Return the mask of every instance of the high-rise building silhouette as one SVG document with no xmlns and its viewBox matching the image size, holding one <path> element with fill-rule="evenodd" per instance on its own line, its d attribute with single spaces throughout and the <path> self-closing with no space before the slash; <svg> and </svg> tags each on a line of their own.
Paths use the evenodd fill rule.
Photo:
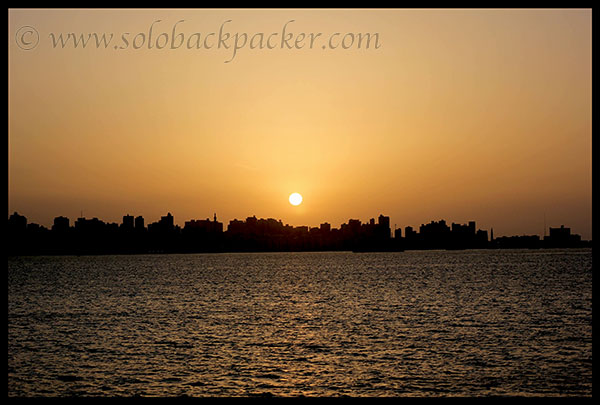
<svg viewBox="0 0 600 405">
<path fill-rule="evenodd" d="M 320 231 L 325 233 L 329 233 L 331 230 L 331 226 L 328 222 L 320 224 Z"/>
<path fill-rule="evenodd" d="M 391 234 L 390 222 L 390 218 L 389 216 L 379 215 L 378 220 L 377 235 L 380 237 L 387 238 L 385 239 L 390 238 Z"/>
<path fill-rule="evenodd" d="M 128 215 L 123 216 L 122 229 L 128 231 L 133 230 L 134 228 L 134 217 L 128 214 Z"/>
<path fill-rule="evenodd" d="M 58 232 L 66 232 L 68 231 L 70 226 L 70 222 L 69 218 L 61 216 L 57 217 L 55 217 L 53 223 L 52 230 Z"/>
<path fill-rule="evenodd" d="M 25 216 L 22 216 L 15 212 L 9 217 L 8 224 L 9 230 L 11 230 L 17 232 L 25 232 L 27 228 L 27 220 Z"/>
<path fill-rule="evenodd" d="M 162 216 L 160 222 L 161 226 L 165 227 L 164 228 L 164 229 L 171 230 L 174 228 L 174 218 L 170 212 L 165 216 Z"/>
<path fill-rule="evenodd" d="M 145 229 L 144 219 L 143 216 L 137 216 L 135 219 L 135 221 L 134 226 L 137 231 L 140 231 Z"/>
</svg>

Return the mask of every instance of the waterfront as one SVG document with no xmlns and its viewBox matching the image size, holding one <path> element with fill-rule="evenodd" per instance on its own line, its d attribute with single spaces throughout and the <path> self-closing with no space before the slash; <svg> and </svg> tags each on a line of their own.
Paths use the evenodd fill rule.
<svg viewBox="0 0 600 405">
<path fill-rule="evenodd" d="M 258 395 L 295 396 L 486 396 L 491 395 L 592 396 L 592 249 L 541 250 L 410 251 L 399 253 L 277 253 L 44 257 L 17 257 L 8 259 L 8 396 L 52 396 L 77 395 L 108 396 L 235 396 Z"/>
</svg>

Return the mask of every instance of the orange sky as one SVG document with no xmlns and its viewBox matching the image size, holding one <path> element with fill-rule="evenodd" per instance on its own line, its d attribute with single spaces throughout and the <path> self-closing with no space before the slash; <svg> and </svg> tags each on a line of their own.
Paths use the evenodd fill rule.
<svg viewBox="0 0 600 405">
<path fill-rule="evenodd" d="M 476 220 L 480 229 L 494 228 L 495 235 L 543 234 L 544 212 L 548 226 L 566 225 L 585 239 L 591 238 L 591 79 L 591 10 L 9 10 L 9 162 L 8 213 L 16 211 L 47 227 L 58 214 L 74 219 L 81 214 L 119 223 L 123 214 L 143 215 L 149 223 L 170 211 L 181 226 L 188 219 L 212 217 L 214 211 L 223 222 L 252 215 L 282 219 L 285 224 L 314 226 L 326 221 L 337 227 L 351 217 L 365 221 L 384 212 L 400 227 L 442 219 L 455 223 Z M 217 32 L 225 21 L 229 33 L 280 33 L 285 23 L 292 33 L 323 33 L 314 49 L 242 48 L 232 58 L 232 49 L 133 48 L 132 37 L 153 27 L 154 37 L 172 35 L 174 23 L 178 34 Z M 74 33 L 114 33 L 115 45 L 123 33 L 130 32 L 128 49 L 53 48 L 51 35 Z M 327 38 L 336 33 L 379 33 L 379 49 L 321 49 Z M 33 37 L 23 37 L 23 26 L 35 27 L 40 41 L 34 49 L 23 50 Z M 296 191 L 305 197 L 300 207 L 290 206 L 287 196 Z"/>
</svg>

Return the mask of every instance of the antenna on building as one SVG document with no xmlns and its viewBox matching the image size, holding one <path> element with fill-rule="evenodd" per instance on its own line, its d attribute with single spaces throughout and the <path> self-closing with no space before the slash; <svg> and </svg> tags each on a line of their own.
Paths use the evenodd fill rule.
<svg viewBox="0 0 600 405">
<path fill-rule="evenodd" d="M 546 215 L 544 210 L 544 226 L 543 235 L 545 239 L 546 236 Z"/>
</svg>

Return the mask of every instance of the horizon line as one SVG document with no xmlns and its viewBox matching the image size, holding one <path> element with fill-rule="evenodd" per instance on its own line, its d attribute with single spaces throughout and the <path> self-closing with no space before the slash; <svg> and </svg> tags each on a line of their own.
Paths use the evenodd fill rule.
<svg viewBox="0 0 600 405">
<path fill-rule="evenodd" d="M 84 216 L 82 211 L 82 215 L 73 220 L 73 226 L 69 225 L 69 227 L 75 227 L 75 223 L 80 219 L 87 220 L 97 219 L 105 224 L 110 224 L 123 226 L 125 217 L 131 217 L 134 219 L 141 217 L 144 221 L 144 229 L 148 229 L 148 225 L 157 223 L 163 218 L 171 215 L 174 221 L 175 216 L 168 210 L 166 215 L 161 216 L 154 222 L 145 223 L 146 219 L 143 215 L 132 215 L 128 213 L 122 216 L 121 223 L 107 221 L 95 216 L 88 218 Z M 228 226 L 234 221 L 240 221 L 245 222 L 249 218 L 254 218 L 258 220 L 274 220 L 281 223 L 284 226 L 289 226 L 293 228 L 298 228 L 319 229 L 320 226 L 326 224 L 331 225 L 328 221 L 322 222 L 317 226 L 305 225 L 292 225 L 283 222 L 282 218 L 268 217 L 257 217 L 255 214 L 241 219 L 234 218 L 229 220 Z M 425 225 L 443 222 L 450 228 L 452 224 L 461 225 L 465 225 L 465 223 L 447 221 L 444 217 L 440 219 L 422 223 L 416 226 L 411 225 L 407 225 L 399 227 L 395 224 L 393 230 L 390 226 L 390 231 L 394 232 L 396 229 L 405 230 L 410 227 L 413 231 L 418 231 L 420 227 Z M 342 222 L 338 228 L 331 228 L 332 230 L 337 229 L 341 229 L 342 225 L 348 225 L 350 221 L 359 221 L 361 225 L 369 225 L 370 221 L 383 216 L 389 219 L 391 217 L 381 214 L 377 217 L 372 217 L 366 222 L 359 218 L 348 218 L 346 222 Z M 185 220 L 183 226 L 174 224 L 181 229 L 184 229 L 186 223 L 193 221 L 209 221 L 214 222 L 209 217 L 205 218 L 192 218 Z M 547 226 L 545 221 L 544 226 L 543 235 L 546 236 L 546 228 L 551 229 L 558 229 L 563 228 L 572 229 L 562 224 L 558 227 Z M 514 235 L 497 235 L 497 237 L 535 236 L 541 236 L 537 234 L 523 234 Z M 34 222 L 28 222 L 27 224 L 34 224 L 52 231 L 52 226 L 48 227 Z M 59 218 L 66 218 L 71 221 L 70 217 L 60 215 L 53 218 L 53 222 Z M 27 218 L 25 215 L 18 214 L 18 211 L 13 211 L 13 214 L 9 214 L 9 220 L 12 215 L 18 215 Z M 216 212 L 214 212 L 212 217 L 216 220 Z M 471 222 L 478 223 L 475 220 L 465 222 L 468 224 Z M 489 228 L 493 233 L 493 225 Z M 594 239 L 590 238 L 585 241 L 591 241 Z M 221 224 L 225 225 L 225 220 Z M 222 231 L 227 233 L 227 230 Z"/>
</svg>

